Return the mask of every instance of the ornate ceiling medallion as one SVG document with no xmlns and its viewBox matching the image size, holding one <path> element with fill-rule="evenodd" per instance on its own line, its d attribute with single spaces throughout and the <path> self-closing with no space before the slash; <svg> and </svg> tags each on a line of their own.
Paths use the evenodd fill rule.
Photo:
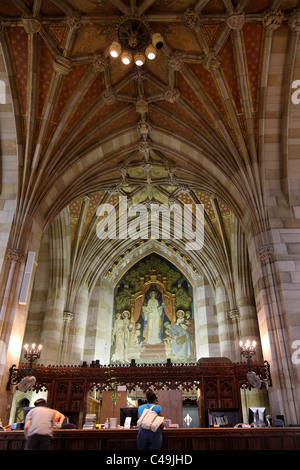
<svg viewBox="0 0 300 470">
<path fill-rule="evenodd" d="M 119 24 L 117 33 L 119 41 L 124 48 L 134 51 L 139 51 L 146 47 L 150 40 L 150 31 L 146 23 L 139 18 L 135 17 L 127 17 L 125 21 L 123 21 Z"/>
</svg>

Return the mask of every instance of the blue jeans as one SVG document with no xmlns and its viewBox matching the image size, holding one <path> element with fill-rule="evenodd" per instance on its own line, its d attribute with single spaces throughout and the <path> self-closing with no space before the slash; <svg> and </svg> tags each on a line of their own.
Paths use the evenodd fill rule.
<svg viewBox="0 0 300 470">
<path fill-rule="evenodd" d="M 159 427 L 156 432 L 153 432 L 153 431 L 140 428 L 138 433 L 137 440 L 137 446 L 138 450 L 160 450 L 162 446 L 162 435 L 161 430 Z"/>
</svg>

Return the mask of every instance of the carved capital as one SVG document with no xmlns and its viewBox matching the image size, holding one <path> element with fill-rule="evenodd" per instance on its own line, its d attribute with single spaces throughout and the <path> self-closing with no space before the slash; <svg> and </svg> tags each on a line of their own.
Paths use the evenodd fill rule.
<svg viewBox="0 0 300 470">
<path fill-rule="evenodd" d="M 8 248 L 6 251 L 5 258 L 10 261 L 23 262 L 25 258 L 25 253 L 20 250 L 11 248 Z"/>
<path fill-rule="evenodd" d="M 270 259 L 272 258 L 274 254 L 274 250 L 273 245 L 269 244 L 271 245 L 264 245 L 258 248 L 257 253 L 259 259 L 261 260 L 265 260 Z"/>
<path fill-rule="evenodd" d="M 288 23 L 290 30 L 294 32 L 299 32 L 300 30 L 300 10 L 294 10 L 291 14 L 289 18 Z"/>
<path fill-rule="evenodd" d="M 284 17 L 284 13 L 280 10 L 275 11 L 271 10 L 267 10 L 264 17 L 263 18 L 263 26 L 267 29 L 274 31 L 280 27 L 283 21 Z"/>
</svg>

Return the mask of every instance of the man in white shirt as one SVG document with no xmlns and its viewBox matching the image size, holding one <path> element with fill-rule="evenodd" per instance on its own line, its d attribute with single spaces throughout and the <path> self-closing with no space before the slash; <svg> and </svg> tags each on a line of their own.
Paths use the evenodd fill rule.
<svg viewBox="0 0 300 470">
<path fill-rule="evenodd" d="M 25 450 L 51 450 L 51 441 L 53 434 L 53 428 L 54 414 L 52 410 L 48 408 L 44 399 L 37 399 L 34 404 L 35 408 L 29 411 L 27 415 L 25 420 L 24 431 L 26 441 Z"/>
</svg>

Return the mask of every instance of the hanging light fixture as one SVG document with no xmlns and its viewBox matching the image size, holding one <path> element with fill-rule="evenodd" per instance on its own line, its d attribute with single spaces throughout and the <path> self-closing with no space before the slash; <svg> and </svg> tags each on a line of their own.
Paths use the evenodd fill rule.
<svg viewBox="0 0 300 470">
<path fill-rule="evenodd" d="M 146 57 L 150 60 L 151 60 L 155 59 L 156 55 L 156 48 L 151 44 L 149 44 L 146 49 L 145 51 Z"/>
<path fill-rule="evenodd" d="M 135 64 L 140 67 L 140 66 L 144 65 L 145 61 L 145 55 L 143 53 L 139 52 L 135 54 L 134 57 Z"/>
<path fill-rule="evenodd" d="M 121 56 L 121 60 L 123 64 L 128 65 L 132 60 L 132 54 L 130 52 L 126 51 L 122 52 Z"/>
<path fill-rule="evenodd" d="M 122 63 L 126 65 L 130 64 L 132 61 L 132 56 L 133 54 L 135 64 L 139 67 L 145 64 L 146 58 L 150 60 L 155 59 L 158 49 L 162 48 L 164 44 L 162 36 L 158 33 L 153 34 L 152 37 L 149 27 L 145 21 L 137 17 L 127 17 L 124 21 L 120 22 L 117 32 L 118 41 L 117 39 L 110 45 L 109 52 L 112 58 L 116 58 L 120 56 Z"/>
<path fill-rule="evenodd" d="M 114 41 L 111 45 L 109 50 L 110 54 L 113 58 L 118 58 L 121 53 L 121 45 L 116 41 Z"/>
</svg>

